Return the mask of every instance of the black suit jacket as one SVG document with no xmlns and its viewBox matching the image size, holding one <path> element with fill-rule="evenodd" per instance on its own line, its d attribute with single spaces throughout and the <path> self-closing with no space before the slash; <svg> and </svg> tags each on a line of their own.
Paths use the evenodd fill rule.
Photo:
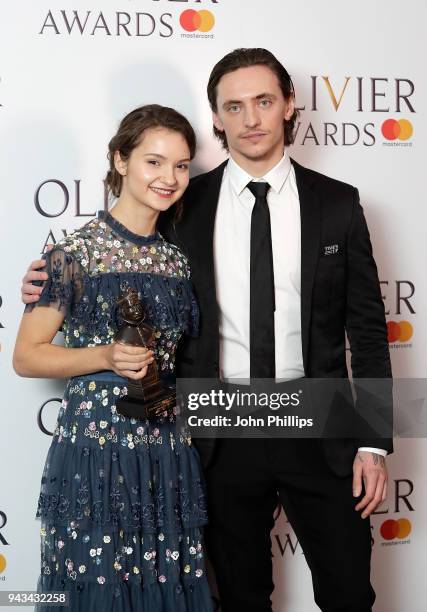
<svg viewBox="0 0 427 612">
<path fill-rule="evenodd" d="M 348 378 L 346 363 L 345 331 L 350 343 L 353 378 L 366 378 L 391 379 L 391 368 L 384 309 L 375 261 L 373 257 L 369 234 L 357 190 L 353 187 L 303 167 L 293 160 L 300 202 L 301 224 L 301 318 L 303 362 L 306 377 L 315 378 Z M 219 373 L 219 318 L 215 286 L 213 247 L 214 223 L 223 174 L 227 161 L 213 170 L 192 179 L 185 195 L 182 218 L 175 223 L 171 214 L 166 214 L 160 221 L 160 228 L 167 239 L 177 244 L 189 258 L 195 292 L 200 306 L 200 334 L 198 338 L 185 338 L 180 345 L 177 356 L 177 377 L 190 377 L 217 378 Z M 351 473 L 356 447 L 363 446 L 383 448 L 392 453 L 392 440 L 384 438 L 370 439 L 326 439 L 319 442 L 332 470 L 341 476 Z M 196 441 L 204 466 L 209 463 L 214 453 L 215 439 L 204 439 Z M 391 382 L 387 390 L 391 406 Z M 326 256 L 325 249 L 332 246 L 332 252 Z"/>
</svg>

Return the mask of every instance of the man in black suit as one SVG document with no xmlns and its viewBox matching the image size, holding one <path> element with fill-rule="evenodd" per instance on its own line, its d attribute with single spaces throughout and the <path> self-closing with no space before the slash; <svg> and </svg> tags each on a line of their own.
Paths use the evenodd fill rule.
<svg viewBox="0 0 427 612">
<path fill-rule="evenodd" d="M 181 218 L 176 222 L 165 217 L 162 229 L 167 238 L 177 243 L 189 256 L 193 281 L 201 312 L 200 337 L 186 339 L 177 355 L 177 376 L 232 379 L 252 378 L 297 379 L 301 377 L 346 379 L 345 332 L 350 342 L 353 378 L 388 379 L 391 373 L 384 309 L 367 227 L 356 188 L 299 166 L 288 154 L 296 118 L 293 86 L 287 71 L 271 53 L 263 49 L 239 49 L 225 56 L 213 69 L 208 83 L 208 95 L 213 114 L 214 131 L 230 154 L 228 160 L 210 172 L 193 178 L 186 193 Z M 223 612 L 271 612 L 272 574 L 270 534 L 275 506 L 280 501 L 296 533 L 312 573 L 315 600 L 322 612 L 370 612 L 375 598 L 370 582 L 371 538 L 369 516 L 386 496 L 387 474 L 384 456 L 393 449 L 391 439 L 322 439 L 198 440 L 197 445 L 206 470 L 210 516 L 208 535 L 209 552 L 215 568 Z M 24 282 L 43 277 L 29 271 Z"/>
<path fill-rule="evenodd" d="M 293 87 L 288 73 L 272 54 L 262 49 L 248 49 L 231 52 L 214 67 L 208 85 L 208 95 L 213 115 L 214 131 L 230 154 L 229 159 L 212 171 L 194 178 L 186 192 L 182 217 L 169 234 L 188 254 L 201 313 L 200 338 L 187 340 L 177 357 L 178 373 L 181 377 L 266 378 L 346 378 L 345 331 L 350 342 L 353 377 L 383 379 L 392 376 L 383 303 L 369 235 L 356 188 L 307 169 L 290 159 L 286 148 L 291 142 L 296 117 Z M 299 539 L 312 573 L 316 603 L 325 612 L 370 612 L 375 597 L 369 578 L 371 549 L 369 515 L 385 497 L 387 477 L 384 456 L 393 449 L 391 439 L 261 440 L 198 440 L 198 446 L 206 471 L 210 517 L 208 547 L 216 571 L 223 612 L 266 612 L 271 610 L 272 575 L 270 533 L 274 508 L 279 499 Z M 265 199 L 268 204 L 272 239 L 264 245 L 256 232 L 255 222 L 265 230 L 263 214 L 254 217 L 256 206 Z M 249 254 L 254 247 L 264 262 L 259 265 Z M 269 272 L 269 248 L 273 258 L 273 275 Z M 255 190 L 267 183 L 267 195 Z M 262 297 L 258 305 L 250 285 Z M 267 298 L 273 276 L 273 299 Z"/>
</svg>

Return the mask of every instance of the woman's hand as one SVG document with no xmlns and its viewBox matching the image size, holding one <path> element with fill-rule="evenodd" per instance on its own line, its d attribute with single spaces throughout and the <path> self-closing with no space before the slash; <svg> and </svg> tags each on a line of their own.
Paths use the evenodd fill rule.
<svg viewBox="0 0 427 612">
<path fill-rule="evenodd" d="M 138 347 L 132 346 L 118 342 L 113 342 L 105 347 L 105 356 L 107 365 L 107 369 L 112 370 L 120 376 L 129 378 L 133 380 L 139 380 L 146 376 L 148 365 L 154 361 L 154 354 L 152 350 L 142 347 Z"/>
</svg>

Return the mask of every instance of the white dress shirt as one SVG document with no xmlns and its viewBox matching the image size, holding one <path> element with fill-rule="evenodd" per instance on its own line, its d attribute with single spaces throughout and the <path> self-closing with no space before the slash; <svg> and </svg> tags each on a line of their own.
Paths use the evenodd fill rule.
<svg viewBox="0 0 427 612">
<path fill-rule="evenodd" d="M 284 155 L 277 165 L 259 179 L 252 177 L 230 157 L 223 175 L 215 221 L 214 238 L 214 262 L 217 300 L 219 309 L 220 355 L 220 373 L 223 380 L 250 378 L 250 323 L 249 314 L 250 292 L 250 252 L 251 218 L 255 197 L 246 187 L 249 182 L 259 180 L 268 182 L 270 186 L 267 198 L 270 213 L 275 287 L 275 312 L 274 316 L 276 379 L 292 379 L 304 376 L 301 333 L 301 244 L 300 207 L 295 172 L 286 149 Z M 388 451 L 364 447 L 358 450 L 368 450 L 385 456 Z"/>
</svg>

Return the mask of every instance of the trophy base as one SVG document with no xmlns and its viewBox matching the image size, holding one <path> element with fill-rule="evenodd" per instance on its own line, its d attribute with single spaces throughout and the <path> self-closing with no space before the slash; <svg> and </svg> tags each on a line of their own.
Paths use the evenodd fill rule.
<svg viewBox="0 0 427 612">
<path fill-rule="evenodd" d="M 119 399 L 116 403 L 117 412 L 122 415 L 129 418 L 134 418 L 138 420 L 148 420 L 156 418 L 165 412 L 171 413 L 176 404 L 176 393 L 167 389 L 162 389 L 162 392 L 151 398 L 127 395 Z"/>
</svg>

